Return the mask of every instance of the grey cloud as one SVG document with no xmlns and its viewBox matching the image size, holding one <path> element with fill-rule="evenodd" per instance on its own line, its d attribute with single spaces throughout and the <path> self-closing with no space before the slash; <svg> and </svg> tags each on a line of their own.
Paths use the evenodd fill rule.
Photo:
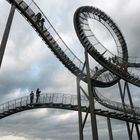
<svg viewBox="0 0 140 140">
<path fill-rule="evenodd" d="M 27 96 L 30 90 L 34 90 L 39 86 L 43 92 L 49 91 L 60 92 L 76 93 L 75 81 L 75 77 L 56 59 L 52 53 L 42 41 L 35 32 L 30 26 L 24 18 L 17 12 L 16 13 L 10 34 L 9 41 L 6 50 L 5 56 L 5 60 L 1 70 L 0 77 L 0 102 L 2 103 L 6 101 L 10 98 L 15 98 L 15 93 L 19 88 L 22 93 L 18 95 L 23 97 L 24 91 Z M 70 39 L 73 40 L 71 48 L 76 52 L 81 48 L 78 38 L 76 36 L 73 25 L 73 15 L 75 11 L 79 6 L 86 5 L 92 5 L 101 9 L 111 16 L 120 28 L 126 39 L 130 53 L 133 55 L 139 54 L 137 52 L 139 49 L 139 20 L 138 16 L 140 11 L 138 9 L 136 14 L 130 11 L 125 11 L 127 7 L 129 3 L 118 1 L 116 5 L 109 0 L 103 5 L 103 0 L 97 1 L 72 1 L 70 2 L 63 0 L 58 1 L 52 0 L 48 2 L 41 1 L 43 2 L 37 1 L 40 7 L 45 13 L 59 33 L 72 37 L 74 37 Z M 33 110 L 13 115 L 2 120 L 0 120 L 0 137 L 9 135 L 18 136 L 22 136 L 30 140 L 35 139 L 39 140 L 74 139 L 78 139 L 78 127 L 77 118 L 74 118 L 74 116 L 66 121 L 62 122 L 56 119 L 58 116 L 66 113 L 70 111 L 64 111 L 52 109 L 48 109 L 48 113 L 39 115 L 35 114 L 39 112 Z M 114 138 L 122 140 L 128 139 L 127 133 L 122 133 L 119 131 L 120 127 L 124 128 L 124 123 L 120 122 L 121 121 L 112 120 L 113 126 Z M 10 5 L 2 1 L 0 4 L 1 8 L 0 21 L 0 33 L 2 37 L 2 35 L 5 22 L 8 15 L 8 10 L 10 9 Z M 106 119 L 102 117 L 98 117 L 98 121 L 99 133 L 100 140 L 107 140 L 108 138 L 107 130 Z M 111 99 L 115 99 L 120 100 L 118 93 L 114 93 L 116 88 L 112 87 L 108 89 L 100 89 L 101 93 Z M 89 120 L 86 125 L 85 134 L 85 139 L 91 139 L 90 126 Z M 10 65 L 6 60 L 11 60 L 11 58 L 15 63 L 10 69 Z M 30 54 L 28 49 L 33 46 L 40 48 L 37 50 L 33 49 Z M 26 50 L 33 58 L 28 57 L 25 55 Z M 39 51 L 39 55 L 35 55 L 37 58 L 34 57 L 33 56 L 36 51 Z M 137 98 L 139 97 L 138 93 L 138 89 L 135 94 L 137 94 Z M 120 13 L 120 9 L 124 10 L 123 13 Z M 110 4 L 113 6 L 109 10 Z M 13 46 L 9 42 L 14 42 Z M 23 61 L 24 56 L 27 61 Z M 19 67 L 19 65 L 23 65 L 23 67 Z M 36 73 L 31 72 L 36 70 Z M 82 54 L 76 54 L 80 56 Z M 78 42 L 79 44 L 75 43 Z"/>
</svg>

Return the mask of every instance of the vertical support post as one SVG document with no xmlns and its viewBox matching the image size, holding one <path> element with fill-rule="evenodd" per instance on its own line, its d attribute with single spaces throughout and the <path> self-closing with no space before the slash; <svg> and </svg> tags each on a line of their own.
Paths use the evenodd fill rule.
<svg viewBox="0 0 140 140">
<path fill-rule="evenodd" d="M 124 96 L 125 98 L 124 94 L 126 94 L 122 92 L 121 84 L 119 80 L 118 84 L 121 98 L 123 106 L 124 108 L 124 102 L 125 104 L 124 100 Z M 133 140 L 131 133 L 130 126 L 128 122 L 126 122 L 127 129 L 129 138 L 129 140 Z M 125 85 L 124 84 L 124 86 L 125 86 Z M 125 90 L 124 91 L 125 93 Z"/>
<path fill-rule="evenodd" d="M 126 85 L 127 90 L 130 103 L 130 104 L 133 110 L 134 105 L 133 107 L 133 103 L 130 91 L 128 83 L 127 82 L 125 83 Z M 140 134 L 138 124 L 135 123 L 136 130 L 137 134 L 138 140 L 140 139 Z M 135 118 L 135 113 L 134 116 Z"/>
<path fill-rule="evenodd" d="M 78 113 L 79 127 L 79 140 L 84 140 L 83 134 L 82 123 L 82 115 L 81 104 L 81 100 L 80 87 L 80 81 L 78 77 L 77 78 L 77 94 L 78 108 Z"/>
<path fill-rule="evenodd" d="M 125 91 L 127 90 L 128 97 L 130 104 L 132 110 L 134 106 L 133 107 L 133 103 L 130 91 L 129 86 L 127 82 L 125 82 L 124 87 L 124 94 L 122 91 L 120 82 L 118 83 L 120 92 L 123 105 L 124 105 L 125 101 L 124 103 L 125 99 L 124 101 L 125 95 Z M 133 126 L 130 130 L 130 126 L 128 122 L 126 122 L 128 132 L 129 136 L 129 139 L 132 140 L 133 140 L 133 135 L 132 137 L 133 133 Z M 138 124 L 135 123 L 135 126 L 137 134 L 138 140 L 140 139 L 140 134 Z M 133 116 L 135 117 L 135 113 Z M 131 125 L 134 126 L 134 124 Z"/>
<path fill-rule="evenodd" d="M 113 140 L 113 136 L 112 132 L 111 121 L 109 117 L 107 117 L 107 122 L 109 135 L 109 140 Z"/>
<path fill-rule="evenodd" d="M 128 84 L 129 83 L 125 82 L 125 85 L 127 89 L 128 96 L 131 107 L 133 108 L 133 103 L 131 95 Z"/>
<path fill-rule="evenodd" d="M 0 48 L 0 67 L 1 69 L 2 61 L 4 54 L 7 42 L 10 30 L 14 15 L 15 11 L 15 7 L 16 9 L 15 5 L 12 5 L 11 8 L 7 22 L 3 36 Z"/>
<path fill-rule="evenodd" d="M 89 64 L 88 53 L 86 49 L 85 50 L 85 58 L 86 64 L 87 78 L 88 89 L 89 99 L 90 114 L 91 119 L 91 123 L 92 135 L 92 139 L 94 140 L 98 140 L 98 136 L 97 125 L 95 111 L 94 112 L 95 107 L 94 96 L 93 95 L 91 83 L 90 74 Z"/>
<path fill-rule="evenodd" d="M 138 124 L 135 124 L 137 134 L 138 140 L 140 140 L 140 134 Z"/>
</svg>

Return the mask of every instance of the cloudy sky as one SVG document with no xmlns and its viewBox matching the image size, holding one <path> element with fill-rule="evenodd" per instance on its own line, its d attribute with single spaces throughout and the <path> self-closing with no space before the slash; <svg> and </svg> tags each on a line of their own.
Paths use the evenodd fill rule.
<svg viewBox="0 0 140 140">
<path fill-rule="evenodd" d="M 29 94 L 31 90 L 35 91 L 38 86 L 41 89 L 43 93 L 50 92 L 62 92 L 68 94 L 76 94 L 76 85 L 75 76 L 64 67 L 57 59 L 23 17 L 16 10 L 11 30 L 0 73 L 0 104 L 16 98 L 24 96 Z M 54 26 L 55 28 L 62 37 L 66 43 L 80 59 L 82 59 L 81 46 L 75 33 L 73 23 L 73 15 L 77 8 L 84 5 L 91 5 L 99 8 L 112 17 L 121 30 L 127 42 L 129 54 L 131 56 L 139 56 L 140 32 L 140 1 L 138 0 L 92 0 L 48 0 L 50 1 L 42 0 L 35 0 L 38 5 L 42 10 Z M 19 113 L 0 120 L 0 139 L 3 140 L 66 140 L 64 139 L 73 140 L 78 139 L 78 127 L 77 112 L 67 111 L 68 110 L 45 109 L 39 109 Z M 4 29 L 11 5 L 4 0 L 0 0 L 0 41 L 1 41 Z M 124 140 L 128 140 L 125 123 L 117 120 L 112 120 L 114 139 Z M 108 140 L 108 133 L 107 129 L 106 118 L 98 116 L 97 119 L 99 131 L 99 136 L 100 140 Z M 139 96 L 139 88 L 131 86 L 131 88 L 133 95 L 133 99 L 138 102 Z M 90 127 L 90 122 L 88 121 L 84 132 L 86 140 L 91 138 Z M 106 95 L 107 97 L 115 100 L 118 99 L 116 94 L 113 94 L 113 88 L 111 87 Z M 136 139 L 135 135 L 133 139 Z"/>
</svg>

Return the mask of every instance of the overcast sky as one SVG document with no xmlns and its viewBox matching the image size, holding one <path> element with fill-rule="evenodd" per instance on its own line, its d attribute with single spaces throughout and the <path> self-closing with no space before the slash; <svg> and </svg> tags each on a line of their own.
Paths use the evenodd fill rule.
<svg viewBox="0 0 140 140">
<path fill-rule="evenodd" d="M 0 104 L 16 98 L 24 96 L 29 94 L 31 90 L 35 90 L 39 87 L 43 93 L 50 92 L 58 92 L 76 94 L 76 79 L 74 75 L 64 67 L 44 43 L 25 19 L 16 10 L 11 30 L 0 73 Z M 76 35 L 73 24 L 73 15 L 77 8 L 81 6 L 88 5 L 97 7 L 107 13 L 114 20 L 121 30 L 127 42 L 129 54 L 131 56 L 139 56 L 140 32 L 140 1 L 138 0 L 92 0 L 43 0 L 35 0 L 38 5 L 48 18 L 69 47 L 73 50 L 80 59 L 82 60 L 81 45 Z M 67 111 L 68 110 L 45 109 L 39 109 L 19 113 L 0 120 L 0 140 L 70 140 L 74 140 L 78 139 L 78 127 L 77 112 Z M 0 41 L 1 41 L 4 29 L 11 5 L 4 0 L 0 0 Z M 114 139 L 124 140 L 128 140 L 125 123 L 117 120 L 112 120 Z M 107 129 L 106 118 L 98 116 L 97 119 L 98 120 L 99 136 L 100 140 L 108 140 L 108 133 Z M 130 85 L 133 95 L 133 100 L 139 102 L 139 88 Z M 108 98 L 116 100 L 118 96 L 114 92 L 112 86 L 106 94 Z M 91 139 L 90 127 L 90 123 L 88 120 L 84 133 L 87 140 Z"/>
</svg>

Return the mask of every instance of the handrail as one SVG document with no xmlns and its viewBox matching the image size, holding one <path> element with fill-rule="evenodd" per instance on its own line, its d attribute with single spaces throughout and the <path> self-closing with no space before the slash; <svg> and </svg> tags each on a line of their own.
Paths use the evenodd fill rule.
<svg viewBox="0 0 140 140">
<path fill-rule="evenodd" d="M 133 107 L 129 106 L 131 105 L 125 104 L 123 105 L 122 103 L 115 101 L 113 101 L 105 97 L 95 88 L 94 88 L 93 92 L 96 99 L 96 101 L 97 101 L 104 106 L 108 108 L 114 109 L 119 111 L 134 115 L 134 114 L 138 116 L 140 116 L 140 107 L 135 106 Z"/>
<path fill-rule="evenodd" d="M 41 96 L 39 97 L 37 101 L 36 99 L 38 98 L 34 95 L 33 103 L 32 101 L 31 103 L 30 96 L 26 96 L 22 97 L 12 100 L 9 101 L 0 105 L 0 113 L 2 113 L 6 111 L 9 111 L 11 109 L 15 109 L 17 107 L 28 106 L 26 105 L 33 104 L 38 104 L 53 103 L 57 103 L 66 104 L 75 105 L 79 104 L 77 102 L 77 96 L 75 95 L 60 93 L 44 93 L 39 95 Z M 81 96 L 81 101 L 83 106 L 87 106 L 88 108 L 88 98 L 87 100 L 86 96 Z"/>
<path fill-rule="evenodd" d="M 1 114 L 7 111 L 12 110 L 19 107 L 24 107 L 29 105 L 46 104 L 52 103 L 57 104 L 62 104 L 75 106 L 78 105 L 77 100 L 77 95 L 68 94 L 60 93 L 44 93 L 39 95 L 41 96 L 36 101 L 37 97 L 35 95 L 32 103 L 29 96 L 26 96 L 22 97 L 12 100 L 0 105 L 0 114 Z M 120 103 L 115 101 L 111 101 L 111 100 L 101 95 L 97 89 L 95 89 L 94 94 L 97 102 L 98 102 L 104 106 L 108 108 L 114 109 L 118 111 L 125 112 L 125 113 L 133 115 L 134 113 L 136 116 L 140 116 L 140 107 L 133 107 L 133 110 L 130 105 L 125 104 L 124 106 Z M 88 109 L 89 103 L 89 102 L 86 96 L 82 95 L 81 98 L 81 105 L 87 107 Z"/>
<path fill-rule="evenodd" d="M 0 106 L 1 110 L 6 109 L 10 109 L 8 108 L 13 107 L 19 104 L 23 105 L 21 104 L 23 103 L 27 105 L 29 103 L 30 103 L 29 97 L 27 95 L 26 97 L 21 99 L 20 101 L 20 99 L 12 101 L 9 102 Z M 35 14 L 32 10 L 32 8 L 31 10 L 25 2 L 22 6 L 24 6 L 21 8 L 26 9 L 26 10 L 23 11 L 26 12 L 27 9 L 28 11 L 28 12 L 32 12 L 33 15 L 31 19 L 31 15 L 30 15 L 31 20 L 30 18 L 30 20 L 35 23 L 36 21 L 35 16 Z M 70 51 L 72 55 L 75 53 L 73 53 L 64 42 L 57 32 L 56 31 L 50 22 L 48 22 L 51 26 L 51 27 L 57 35 L 68 50 L 70 50 Z M 19 3 L 21 2 L 21 5 L 23 1 L 21 0 L 6 0 L 10 2 L 11 1 L 15 2 L 19 7 L 20 4 Z M 39 32 L 38 30 L 39 34 L 40 32 L 44 35 L 45 30 L 42 31 L 39 27 L 35 27 L 38 28 Z M 113 108 L 115 108 L 115 104 L 116 105 L 115 103 L 113 107 L 112 102 L 110 102 L 110 106 Z M 106 102 L 109 100 L 105 99 L 100 100 L 102 99 L 99 100 L 103 103 L 105 100 Z M 43 101 L 44 102 L 46 98 L 43 96 L 43 98 L 41 98 Z M 66 98 L 67 99 L 65 96 L 65 100 L 64 98 L 60 98 L 63 99 L 62 102 L 62 104 L 64 100 L 66 102 Z M 36 12 L 41 12 L 42 14 L 42 12 L 38 7 L 38 11 Z M 50 96 L 50 100 L 49 100 L 50 102 L 52 98 L 53 98 L 55 97 Z M 29 17 L 29 14 L 31 14 L 31 13 L 26 13 Z M 119 108 L 117 109 L 122 111 L 121 108 Z M 43 29 L 46 29 L 44 25 Z M 77 58 L 75 54 L 74 57 L 75 58 Z M 132 113 L 131 111 L 129 112 L 128 110 L 128 113 Z M 82 70 L 82 67 L 78 68 L 80 69 L 81 68 Z M 75 100 L 72 102 L 75 103 Z M 33 4 L 32 2 L 30 6 Z M 80 60 L 79 58 L 76 60 Z M 117 103 L 117 107 L 119 106 Z M 47 17 L 46 20 L 48 21 Z M 71 98 L 72 100 L 71 101 L 74 99 L 72 98 Z M 82 62 L 80 61 L 79 61 L 80 63 Z M 95 70 L 94 73 L 95 75 Z M 44 17 L 46 17 L 45 15 Z M 35 26 L 37 26 L 36 24 Z M 109 105 L 108 106 L 109 108 Z"/>
<path fill-rule="evenodd" d="M 33 0 L 32 3 L 28 3 L 30 4 L 30 6 L 25 3 L 24 1 L 20 0 L 12 0 L 13 4 L 14 2 L 15 4 L 21 12 L 27 15 L 30 21 L 37 30 L 36 30 L 41 36 L 45 42 L 46 43 L 47 43 L 46 41 L 47 37 L 46 36 L 50 33 L 50 36 L 52 39 L 53 44 L 55 40 L 55 46 L 57 43 L 59 49 L 56 49 L 56 47 L 51 43 L 52 46 L 50 48 L 50 44 L 49 45 L 50 49 L 53 45 L 53 51 L 55 50 L 55 55 L 59 55 L 56 53 L 59 53 L 58 50 L 61 49 L 61 53 L 65 54 L 70 60 L 79 70 L 83 75 L 83 78 L 85 81 L 86 77 L 86 71 L 82 71 L 84 64 L 73 52 L 66 44 L 58 33 L 48 19 L 38 6 Z M 94 83 L 96 86 L 111 86 L 109 85 L 116 83 L 113 81 L 116 77 L 113 80 L 113 77 L 109 76 L 110 77 L 105 77 L 109 75 L 104 75 L 99 75 L 99 77 L 97 81 L 98 84 L 97 85 L 95 81 Z M 42 28 L 34 24 L 36 24 L 36 19 L 35 17 L 37 13 L 38 13 L 40 12 L 45 20 L 44 24 L 43 29 Z M 90 69 L 90 73 L 91 77 L 92 78 L 96 72 L 94 67 L 94 69 Z M 76 73 L 76 69 L 75 67 L 75 72 L 72 71 L 73 70 L 67 67 L 69 67 L 68 64 L 65 64 L 65 66 L 73 72 L 76 76 L 80 76 Z M 60 61 L 63 63 L 66 60 L 61 60 L 65 58 L 63 58 L 61 57 Z M 37 10 L 35 11 L 34 11 L 29 7 L 32 7 Z M 103 68 L 100 65 L 99 70 Z M 46 28 L 47 26 L 45 25 L 49 25 L 48 28 Z M 10 1 L 11 3 L 11 0 L 7 0 L 8 2 Z M 102 81 L 103 79 L 108 81 Z M 58 58 L 61 56 L 57 56 Z M 46 38 L 44 39 L 45 36 Z M 93 78 L 92 80 L 94 80 Z M 100 82 L 100 85 L 99 84 Z"/>
</svg>

